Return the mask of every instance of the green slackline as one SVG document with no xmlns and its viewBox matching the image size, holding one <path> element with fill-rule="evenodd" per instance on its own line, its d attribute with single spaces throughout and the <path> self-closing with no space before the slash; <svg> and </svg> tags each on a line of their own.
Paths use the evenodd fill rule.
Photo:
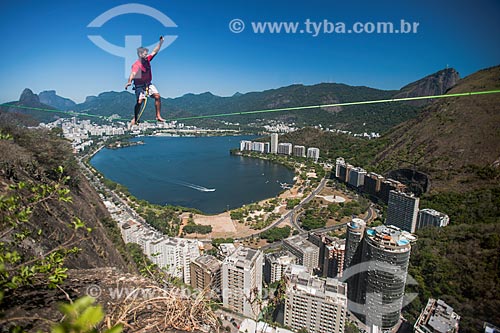
<svg viewBox="0 0 500 333">
<path fill-rule="evenodd" d="M 421 100 L 427 99 L 444 98 L 458 97 L 500 93 L 500 90 L 491 90 L 487 91 L 481 91 L 461 93 L 426 96 L 411 97 L 364 101 L 338 103 L 332 104 L 327 104 L 304 106 L 270 109 L 225 113 L 209 115 L 189 116 L 190 117 L 169 118 L 165 121 L 173 121 L 199 119 L 223 117 L 233 116 L 277 112 L 311 109 L 331 107 L 348 106 L 370 104 L 384 103 Z M 0 104 L 0 106 L 11 107 L 32 110 L 50 112 L 54 112 L 66 114 L 73 116 L 84 117 L 92 117 L 102 119 L 109 120 L 109 117 L 85 113 L 81 113 L 70 111 L 61 111 L 57 110 L 31 107 L 9 104 Z M 129 121 L 129 119 L 119 118 L 113 118 L 113 120 Z M 156 122 L 153 120 L 147 120 L 146 122 Z"/>
</svg>

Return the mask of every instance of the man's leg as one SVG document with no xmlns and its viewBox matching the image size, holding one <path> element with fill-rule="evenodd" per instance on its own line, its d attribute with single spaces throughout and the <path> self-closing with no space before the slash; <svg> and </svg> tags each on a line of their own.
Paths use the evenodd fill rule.
<svg viewBox="0 0 500 333">
<path fill-rule="evenodd" d="M 164 122 L 165 121 L 161 116 L 161 98 L 159 93 L 156 93 L 151 96 L 153 96 L 155 100 L 156 116 L 156 120 L 160 122 Z"/>
<path fill-rule="evenodd" d="M 142 99 L 138 99 L 134 108 L 134 117 L 131 122 L 131 125 L 134 125 L 138 123 L 138 119 L 142 104 L 144 100 Z"/>
</svg>

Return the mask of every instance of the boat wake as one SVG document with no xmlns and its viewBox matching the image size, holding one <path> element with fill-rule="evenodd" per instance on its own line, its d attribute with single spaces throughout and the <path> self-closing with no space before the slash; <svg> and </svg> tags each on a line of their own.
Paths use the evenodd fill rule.
<svg viewBox="0 0 500 333">
<path fill-rule="evenodd" d="M 206 188 L 206 187 L 182 181 L 173 181 L 173 183 L 183 186 L 187 187 L 203 192 L 213 192 L 217 189 L 213 188 Z"/>
</svg>

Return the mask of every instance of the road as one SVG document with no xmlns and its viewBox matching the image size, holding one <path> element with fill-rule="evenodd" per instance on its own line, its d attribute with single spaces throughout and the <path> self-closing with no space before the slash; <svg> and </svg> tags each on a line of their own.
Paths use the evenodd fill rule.
<svg viewBox="0 0 500 333">
<path fill-rule="evenodd" d="M 253 234 L 249 236 L 238 238 L 236 239 L 241 240 L 250 239 L 261 234 L 261 233 L 279 225 L 287 219 L 291 219 L 291 223 L 295 226 L 296 221 L 295 215 L 301 210 L 303 206 L 312 200 L 318 194 L 322 191 L 326 184 L 328 180 L 327 178 L 323 178 L 317 188 L 310 193 L 310 194 L 291 210 L 274 222 L 268 226 L 262 229 L 257 233 Z M 302 230 L 300 227 L 297 229 Z"/>
</svg>

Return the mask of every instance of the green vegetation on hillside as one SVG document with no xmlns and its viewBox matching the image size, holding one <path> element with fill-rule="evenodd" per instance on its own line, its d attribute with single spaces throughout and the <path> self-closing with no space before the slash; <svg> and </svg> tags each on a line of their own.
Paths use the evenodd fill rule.
<svg viewBox="0 0 500 333">
<path fill-rule="evenodd" d="M 451 224 L 461 224 L 490 223 L 500 223 L 500 186 L 492 188 L 485 188 L 468 192 L 459 193 L 451 192 L 446 192 L 429 195 L 425 195 L 421 200 L 420 207 L 431 208 L 441 212 L 445 212 L 449 215 Z"/>
<path fill-rule="evenodd" d="M 417 287 L 407 287 L 407 292 L 417 292 L 419 297 L 405 308 L 405 316 L 411 321 L 415 320 L 426 303 L 429 297 L 440 298 L 452 307 L 461 316 L 460 327 L 460 332 L 480 332 L 484 321 L 492 322 L 497 326 L 500 322 L 500 263 L 500 224 L 491 224 L 477 223 L 472 225 L 461 224 L 449 226 L 445 228 L 426 228 L 418 232 L 418 241 L 412 248 L 410 260 L 409 274 L 419 283 Z"/>
<path fill-rule="evenodd" d="M 376 167 L 372 163 L 377 153 L 386 143 L 384 137 L 370 140 L 351 136 L 347 134 L 327 132 L 313 128 L 305 128 L 303 129 L 280 136 L 280 142 L 289 142 L 295 145 L 304 145 L 307 147 L 316 147 L 320 149 L 321 161 L 330 160 L 334 162 L 337 157 L 342 157 L 355 166 L 359 166 L 376 171 Z"/>
</svg>

